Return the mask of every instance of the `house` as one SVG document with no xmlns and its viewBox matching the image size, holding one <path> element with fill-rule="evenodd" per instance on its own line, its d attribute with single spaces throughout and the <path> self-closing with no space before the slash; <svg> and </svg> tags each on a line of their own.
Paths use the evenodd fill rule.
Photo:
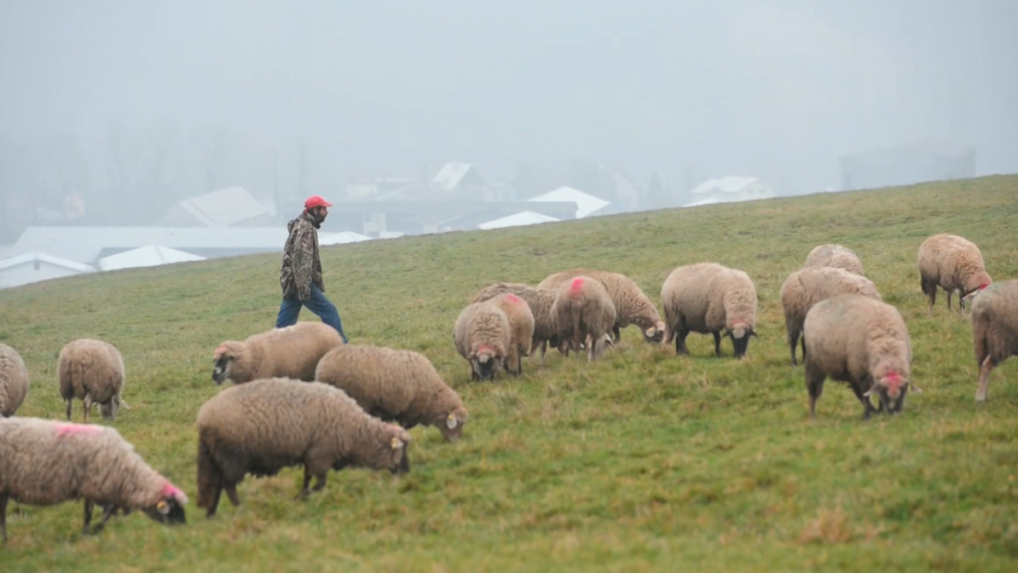
<svg viewBox="0 0 1018 573">
<path fill-rule="evenodd" d="M 775 193 L 761 182 L 757 177 L 727 176 L 719 179 L 710 179 L 693 188 L 689 193 L 695 201 L 683 206 L 691 206 L 715 203 L 748 201 L 775 197 Z"/>
<path fill-rule="evenodd" d="M 432 179 L 430 185 L 440 191 L 449 198 L 478 201 L 493 201 L 497 199 L 495 193 L 490 187 L 474 166 L 467 163 L 451 162 L 445 164 Z"/>
<path fill-rule="evenodd" d="M 348 180 L 346 191 L 346 199 L 353 201 L 368 200 L 393 191 L 412 185 L 419 183 L 416 178 L 404 177 L 355 177 Z"/>
<path fill-rule="evenodd" d="M 95 268 L 89 265 L 37 252 L 31 252 L 9 258 L 0 261 L 0 288 L 10 288 L 36 282 L 86 273 L 94 272 Z"/>
<path fill-rule="evenodd" d="M 215 228 L 245 226 L 261 226 L 273 223 L 274 217 L 273 209 L 263 204 L 242 187 L 234 186 L 180 201 L 176 204 L 160 219 L 153 225 L 164 226 L 208 227 Z"/>
<path fill-rule="evenodd" d="M 843 156 L 839 158 L 842 190 L 860 189 L 912 184 L 926 181 L 945 180 L 974 177 L 976 173 L 975 166 L 975 151 L 973 147 L 933 141 L 924 141 L 918 143 L 888 147 Z"/>
<path fill-rule="evenodd" d="M 561 220 L 575 218 L 576 203 L 571 201 L 551 201 L 539 203 L 523 201 L 476 201 L 454 200 L 427 200 L 400 198 L 382 201 L 344 202 L 330 211 L 329 222 L 333 227 L 351 230 L 370 236 L 380 236 L 384 233 L 401 233 L 409 235 L 427 234 L 455 230 L 476 229 L 478 224 L 502 217 L 529 210 Z"/>
<path fill-rule="evenodd" d="M 319 246 L 327 246 L 345 244 L 372 240 L 372 237 L 365 235 L 349 231 L 344 231 L 340 232 L 319 232 Z"/>
<path fill-rule="evenodd" d="M 105 271 L 134 268 L 158 266 L 166 264 L 205 260 L 206 258 L 201 256 L 171 248 L 154 245 L 147 245 L 142 247 L 121 252 L 117 254 L 100 258 L 97 263 L 100 270 Z"/>
<path fill-rule="evenodd" d="M 548 222 L 557 222 L 559 219 L 545 215 L 532 211 L 523 211 L 518 213 L 481 223 L 477 226 L 484 230 L 538 224 Z"/>
<path fill-rule="evenodd" d="M 575 219 L 581 219 L 592 215 L 605 214 L 605 209 L 610 203 L 602 199 L 567 186 L 565 186 L 532 198 L 528 199 L 528 202 L 573 202 L 576 206 Z"/>
</svg>

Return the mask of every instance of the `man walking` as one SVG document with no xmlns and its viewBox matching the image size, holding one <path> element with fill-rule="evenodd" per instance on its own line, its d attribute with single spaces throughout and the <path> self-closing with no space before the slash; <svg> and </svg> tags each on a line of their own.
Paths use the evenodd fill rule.
<svg viewBox="0 0 1018 573">
<path fill-rule="evenodd" d="M 324 287 L 317 232 L 328 213 L 328 207 L 333 205 L 320 196 L 316 195 L 306 199 L 303 213 L 287 223 L 289 235 L 285 245 L 280 275 L 280 281 L 283 297 L 276 323 L 277 328 L 296 324 L 301 308 L 305 306 L 319 317 L 324 322 L 337 330 L 345 343 L 349 341 L 343 330 L 339 314 L 335 306 L 324 294 Z"/>
</svg>

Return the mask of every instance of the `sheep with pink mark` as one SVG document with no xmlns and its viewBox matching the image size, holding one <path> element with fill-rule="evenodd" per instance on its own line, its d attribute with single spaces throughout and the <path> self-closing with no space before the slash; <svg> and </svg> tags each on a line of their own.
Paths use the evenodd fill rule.
<svg viewBox="0 0 1018 573">
<path fill-rule="evenodd" d="M 500 365 L 504 365 L 511 345 L 512 335 L 509 319 L 503 310 L 489 301 L 472 303 L 465 307 L 458 316 L 453 327 L 454 344 L 458 352 L 470 365 L 472 380 L 494 379 Z"/>
<path fill-rule="evenodd" d="M 186 523 L 184 507 L 188 501 L 186 494 L 149 466 L 129 443 L 113 427 L 69 423 L 30 417 L 0 418 L 0 534 L 7 540 L 6 521 L 7 507 L 10 500 L 27 505 L 50 506 L 72 500 L 84 500 L 83 534 L 94 534 L 101 530 L 118 509 L 127 514 L 137 508 L 154 520 L 164 524 Z M 101 522 L 89 530 L 95 505 L 103 509 Z"/>
<path fill-rule="evenodd" d="M 810 416 L 815 418 L 815 405 L 821 394 L 825 378 L 847 383 L 864 408 L 863 418 L 868 419 L 873 412 L 900 413 L 908 390 L 922 392 L 910 379 L 912 352 L 908 329 L 901 314 L 894 306 L 861 294 L 842 294 L 824 300 L 811 307 L 805 318 L 803 332 L 809 351 L 805 358 L 805 381 L 810 400 Z M 878 407 L 874 408 L 870 400 L 874 395 L 878 400 Z"/>
<path fill-rule="evenodd" d="M 552 312 L 558 326 L 559 349 L 567 356 L 570 350 L 575 351 L 580 356 L 581 343 L 586 345 L 588 361 L 602 357 L 606 347 L 612 345 L 611 333 L 617 319 L 617 311 L 605 286 L 599 281 L 590 277 L 581 275 L 561 283 L 558 287 Z"/>
<path fill-rule="evenodd" d="M 317 321 L 305 321 L 286 327 L 273 329 L 252 335 L 243 341 L 229 340 L 222 342 L 213 353 L 213 381 L 218 385 L 229 379 L 237 385 L 257 379 L 283 377 L 313 382 L 318 361 L 330 350 L 345 343 L 333 327 Z"/>
<path fill-rule="evenodd" d="M 918 250 L 918 264 L 922 293 L 927 295 L 929 307 L 928 311 L 931 316 L 939 287 L 947 293 L 947 305 L 950 311 L 952 296 L 955 292 L 959 292 L 959 308 L 964 309 L 966 303 L 993 282 L 986 270 L 980 249 L 972 242 L 958 235 L 941 233 L 932 236 L 923 241 Z"/>
</svg>

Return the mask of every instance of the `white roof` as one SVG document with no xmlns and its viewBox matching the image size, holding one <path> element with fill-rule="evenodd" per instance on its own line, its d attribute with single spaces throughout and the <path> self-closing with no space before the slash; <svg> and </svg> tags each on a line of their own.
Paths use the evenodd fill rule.
<svg viewBox="0 0 1018 573">
<path fill-rule="evenodd" d="M 64 226 L 53 227 L 31 226 L 24 231 L 14 246 L 13 253 L 41 252 L 83 263 L 93 263 L 104 248 L 115 249 L 128 249 L 151 245 L 158 245 L 180 249 L 223 249 L 281 251 L 288 236 L 286 227 L 247 227 L 225 228 L 190 227 L 86 227 Z"/>
<path fill-rule="evenodd" d="M 464 163 L 451 162 L 444 165 L 432 180 L 431 183 L 443 190 L 450 191 L 454 189 L 469 170 L 472 164 Z"/>
<path fill-rule="evenodd" d="M 683 205 L 683 207 L 691 207 L 714 204 L 729 202 L 728 200 L 720 198 L 714 197 L 708 197 L 694 202 Z"/>
<path fill-rule="evenodd" d="M 38 252 L 33 252 L 1 260 L 0 261 L 0 270 L 16 267 L 25 264 L 29 264 L 38 261 L 66 268 L 80 272 L 94 272 L 95 270 L 92 266 Z"/>
<path fill-rule="evenodd" d="M 720 192 L 723 193 L 737 193 L 746 187 L 754 183 L 758 182 L 758 178 L 753 177 L 727 176 L 719 179 L 710 179 L 702 183 L 690 191 L 691 194 L 700 194 Z"/>
<path fill-rule="evenodd" d="M 405 235 L 405 232 L 399 231 L 381 231 L 379 234 L 379 238 L 384 239 L 399 238 Z"/>
<path fill-rule="evenodd" d="M 528 201 L 549 202 L 554 202 L 571 201 L 576 203 L 578 208 L 576 214 L 577 219 L 583 218 L 597 211 L 610 204 L 610 202 L 604 200 L 567 186 L 564 186 L 544 194 L 528 199 Z"/>
<path fill-rule="evenodd" d="M 236 223 L 264 215 L 272 215 L 270 210 L 242 187 L 234 186 L 180 201 L 179 205 L 203 224 L 209 227 L 227 227 Z"/>
<path fill-rule="evenodd" d="M 198 261 L 205 260 L 205 258 L 191 253 L 161 246 L 148 245 L 99 259 L 98 266 L 104 271 L 131 268 L 156 266 L 166 264 L 191 261 Z"/>
<path fill-rule="evenodd" d="M 319 233 L 319 245 L 327 246 L 359 242 L 372 240 L 372 237 L 365 235 L 349 231 L 344 231 L 333 233 Z"/>
<path fill-rule="evenodd" d="M 515 214 L 482 223 L 477 226 L 481 229 L 490 229 L 537 224 L 548 222 L 554 222 L 559 221 L 559 219 L 531 211 L 524 211 Z"/>
</svg>

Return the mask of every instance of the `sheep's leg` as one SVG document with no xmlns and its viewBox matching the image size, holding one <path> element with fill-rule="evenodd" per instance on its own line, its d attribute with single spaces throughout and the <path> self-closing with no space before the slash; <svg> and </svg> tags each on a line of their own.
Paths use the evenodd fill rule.
<svg viewBox="0 0 1018 573">
<path fill-rule="evenodd" d="M 675 335 L 676 354 L 685 355 L 689 354 L 686 344 L 686 339 L 689 333 L 689 331 L 682 325 Z"/>
<path fill-rule="evenodd" d="M 949 310 L 953 309 L 952 308 L 952 299 L 954 292 L 953 288 L 952 290 L 947 290 L 947 305 Z"/>
<path fill-rule="evenodd" d="M 84 420 L 85 424 L 89 422 L 89 417 L 92 406 L 92 399 L 91 394 L 86 394 L 83 400 Z"/>
<path fill-rule="evenodd" d="M 89 526 L 90 525 L 93 513 L 94 502 L 90 500 L 84 500 L 84 510 L 83 521 L 82 534 L 87 535 L 90 533 Z"/>
<path fill-rule="evenodd" d="M 721 335 L 719 331 L 713 331 L 712 333 L 714 341 L 715 353 L 716 357 L 721 358 L 721 351 L 720 347 L 721 343 Z"/>
<path fill-rule="evenodd" d="M 71 422 L 72 410 L 72 406 L 73 398 L 70 398 L 66 400 L 66 410 L 67 420 Z"/>
<path fill-rule="evenodd" d="M 310 490 L 309 486 L 312 477 L 311 472 L 306 464 L 304 470 L 303 486 L 301 490 L 295 498 L 298 499 L 306 497 L 310 494 Z"/>
<path fill-rule="evenodd" d="M 117 506 L 114 504 L 110 504 L 103 507 L 102 519 L 92 530 L 92 534 L 97 534 L 104 528 L 106 524 L 117 512 Z"/>
<path fill-rule="evenodd" d="M 236 484 L 232 483 L 225 485 L 225 487 L 228 497 L 231 502 L 235 507 L 240 505 L 240 500 L 236 490 Z"/>
<path fill-rule="evenodd" d="M 979 372 L 978 383 L 979 383 L 976 395 L 976 402 L 985 402 L 988 395 L 988 388 L 991 372 L 995 365 L 991 357 L 987 356 L 982 362 Z"/>
<path fill-rule="evenodd" d="M 311 491 L 317 492 L 321 490 L 326 486 L 327 477 L 326 473 L 321 473 L 316 476 L 316 482 Z"/>
<path fill-rule="evenodd" d="M 929 313 L 931 317 L 933 314 L 933 307 L 934 307 L 937 295 L 937 286 L 934 284 L 930 284 L 929 287 L 928 293 Z"/>
<path fill-rule="evenodd" d="M 797 366 L 796 347 L 798 344 L 800 338 L 799 333 L 795 332 L 789 332 L 788 336 L 788 340 L 790 348 L 791 354 L 791 364 L 794 366 Z M 803 341 L 804 344 L 804 338 Z"/>
<path fill-rule="evenodd" d="M 208 507 L 206 515 L 207 518 L 211 518 L 215 515 L 220 499 L 221 494 L 223 489 L 221 485 L 216 485 L 214 491 L 211 502 Z"/>
<path fill-rule="evenodd" d="M 612 327 L 613 338 L 614 342 L 618 343 L 621 339 L 620 327 L 618 323 L 617 323 Z"/>
<path fill-rule="evenodd" d="M 806 363 L 805 374 L 806 385 L 810 399 L 810 417 L 815 419 L 815 406 L 817 401 L 822 394 L 825 374 L 808 363 Z"/>
<path fill-rule="evenodd" d="M 879 412 L 872 404 L 868 397 L 864 395 L 864 391 L 861 389 L 859 384 L 853 383 L 849 383 L 852 389 L 858 399 L 864 407 L 863 419 L 868 420 L 873 412 Z M 873 384 L 871 380 L 870 381 L 869 387 L 872 388 Z M 866 380 L 861 381 L 866 383 Z"/>
<path fill-rule="evenodd" d="M 7 511 L 7 507 L 9 499 L 9 493 L 5 491 L 0 494 L 0 537 L 2 537 L 2 542 L 7 543 L 6 519 Z"/>
</svg>

